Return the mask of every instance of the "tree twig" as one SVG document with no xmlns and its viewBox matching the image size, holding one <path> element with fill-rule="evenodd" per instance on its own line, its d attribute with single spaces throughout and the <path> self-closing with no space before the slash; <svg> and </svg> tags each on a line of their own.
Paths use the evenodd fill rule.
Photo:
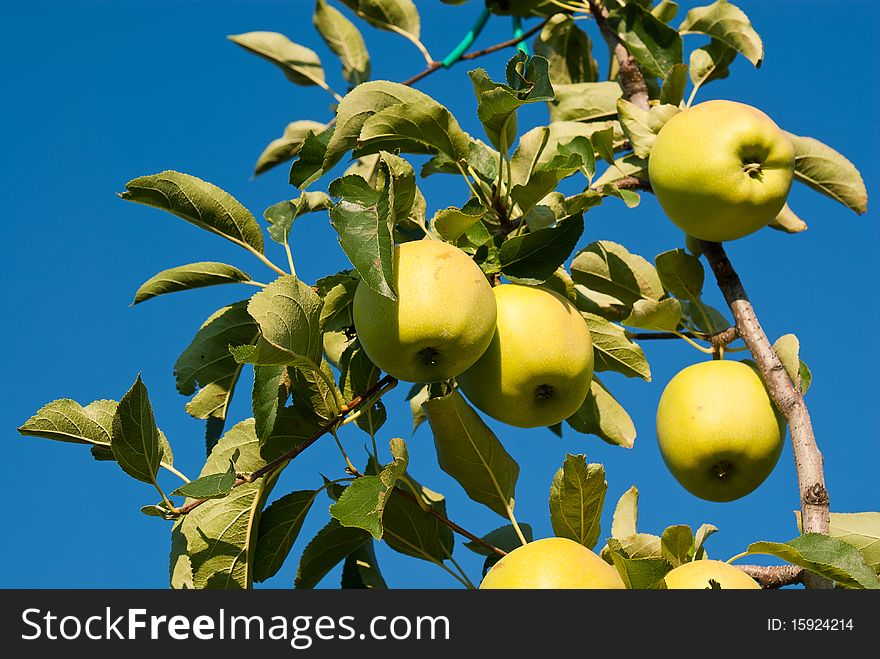
<svg viewBox="0 0 880 659">
<path fill-rule="evenodd" d="M 758 582 L 763 589 L 774 589 L 789 585 L 804 583 L 805 569 L 794 565 L 772 566 L 746 565 L 737 565 L 736 567 L 743 571 Z"/>
<path fill-rule="evenodd" d="M 714 346 L 719 346 L 723 347 L 734 341 L 738 338 L 738 333 L 735 327 L 732 327 L 713 335 L 692 332 L 688 331 L 680 332 L 665 332 L 661 331 L 651 332 L 627 332 L 627 337 L 633 340 L 672 340 L 679 339 L 683 336 L 693 339 L 708 341 Z"/>
<path fill-rule="evenodd" d="M 501 556 L 506 556 L 507 552 L 497 547 L 468 531 L 429 506 L 422 506 L 423 510 L 449 528 L 460 535 L 485 548 L 492 552 Z M 405 498 L 418 504 L 419 503 L 414 495 L 400 487 L 396 487 L 396 492 Z"/>
<path fill-rule="evenodd" d="M 546 19 L 520 36 L 488 47 L 483 49 L 462 55 L 459 60 L 473 60 L 516 45 L 532 36 L 542 29 L 549 19 Z M 426 69 L 404 81 L 400 84 L 410 86 L 438 70 L 444 68 L 442 62 L 436 61 L 432 61 Z"/>
<path fill-rule="evenodd" d="M 320 427 L 315 433 L 295 447 L 255 471 L 236 478 L 233 488 L 238 487 L 246 483 L 252 483 L 262 477 L 272 473 L 303 452 L 324 435 L 331 431 L 344 420 L 348 413 L 356 410 L 367 402 L 371 402 L 374 396 L 392 388 L 397 384 L 397 380 L 390 375 L 386 375 L 362 394 L 348 403 L 340 413 Z M 210 499 L 196 499 L 177 509 L 176 518 L 187 514 Z"/>
<path fill-rule="evenodd" d="M 787 421 L 790 429 L 800 494 L 803 531 L 827 534 L 829 530 L 829 496 L 825 486 L 822 456 L 816 442 L 809 413 L 800 392 L 791 380 L 762 327 L 740 279 L 721 244 L 700 241 L 701 248 L 714 273 L 719 287 L 733 314 L 738 332 L 750 351 L 762 373 L 772 399 Z M 829 588 L 833 585 L 830 581 L 807 571 L 802 577 L 807 588 Z"/>
<path fill-rule="evenodd" d="M 599 4 L 598 0 L 589 0 L 590 9 L 596 23 L 619 65 L 618 79 L 626 99 L 643 109 L 648 110 L 648 91 L 643 74 L 635 59 L 621 42 L 615 33 L 611 30 L 606 21 L 608 14 L 607 10 Z"/>
</svg>

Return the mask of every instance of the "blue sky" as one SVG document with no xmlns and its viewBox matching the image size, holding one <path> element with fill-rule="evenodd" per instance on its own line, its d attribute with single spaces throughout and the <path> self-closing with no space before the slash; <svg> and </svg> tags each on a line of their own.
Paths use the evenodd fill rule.
<svg viewBox="0 0 880 659">
<path fill-rule="evenodd" d="M 252 165 L 263 147 L 294 119 L 328 120 L 330 99 L 321 89 L 292 86 L 275 68 L 232 45 L 224 36 L 254 30 L 276 30 L 319 52 L 334 86 L 344 87 L 333 58 L 311 27 L 309 1 L 248 2 L 31 2 L 6 5 L 7 32 L 0 43 L 7 93 L 0 109 L 4 160 L 0 202 L 6 228 L 1 245 L 3 290 L 10 316 L 0 327 L 5 387 L 0 418 L 8 508 L 0 587 L 165 587 L 170 524 L 137 512 L 156 497 L 148 486 L 129 480 L 113 463 L 96 463 L 84 448 L 17 436 L 15 429 L 45 402 L 67 396 L 84 404 L 98 398 L 119 398 L 142 372 L 160 425 L 171 440 L 180 469 L 195 476 L 203 463 L 203 424 L 187 416 L 172 377 L 172 365 L 203 320 L 217 307 L 252 294 L 252 289 L 226 287 L 178 294 L 128 307 L 138 284 L 166 267 L 202 260 L 229 261 L 265 281 L 271 273 L 245 251 L 159 211 L 125 204 L 114 196 L 130 178 L 171 168 L 197 175 L 230 191 L 259 217 L 266 206 L 294 195 L 284 166 L 251 181 Z M 770 339 L 795 331 L 815 380 L 807 399 L 825 463 L 833 510 L 850 512 L 880 508 L 876 467 L 880 456 L 874 419 L 878 391 L 872 329 L 880 318 L 876 299 L 878 229 L 872 213 L 861 217 L 798 185 L 789 201 L 811 228 L 797 237 L 766 230 L 728 246 Z M 729 505 L 699 501 L 681 488 L 661 464 L 653 420 L 661 389 L 676 371 L 703 358 L 686 344 L 655 342 L 644 345 L 655 377 L 651 384 L 609 374 L 604 380 L 629 411 L 640 434 L 629 452 L 567 429 L 562 441 L 543 429 L 524 431 L 495 426 L 500 438 L 522 468 L 517 490 L 516 515 L 543 536 L 551 535 L 547 505 L 549 482 L 568 451 L 606 465 L 609 488 L 603 532 L 608 534 L 614 502 L 632 484 L 641 490 L 640 530 L 657 533 L 670 524 L 711 522 L 721 529 L 707 545 L 711 556 L 727 558 L 757 539 L 786 541 L 797 534 L 793 512 L 799 503 L 789 439 L 777 469 L 757 492 Z M 731 77 L 703 88 L 698 99 L 729 98 L 758 106 L 789 131 L 818 138 L 846 154 L 860 169 L 872 194 L 876 191 L 878 134 L 873 110 L 880 100 L 869 76 L 878 63 L 871 44 L 878 14 L 874 3 L 740 2 L 765 40 L 767 61 L 759 71 L 739 57 Z M 481 535 L 505 521 L 467 498 L 458 485 L 438 469 L 428 427 L 411 436 L 404 386 L 389 397 L 390 419 L 378 438 L 384 446 L 396 434 L 408 439 L 413 476 L 448 497 L 449 517 Z M 648 258 L 682 244 L 681 236 L 650 197 L 633 211 L 611 200 L 587 215 L 583 243 L 609 238 Z M 292 238 L 298 273 L 308 282 L 347 266 L 325 214 L 299 219 Z M 477 1 L 460 8 L 420 1 L 425 42 L 437 59 L 450 49 L 478 10 Z M 373 58 L 374 77 L 401 80 L 421 70 L 422 59 L 408 41 L 362 26 Z M 481 136 L 464 63 L 425 79 L 418 87 L 447 105 L 467 130 Z M 396 554 L 382 545 L 378 557 L 391 587 L 454 587 L 452 578 L 434 566 Z M 329 441 L 317 444 L 286 470 L 274 493 L 320 485 L 317 473 L 339 463 L 337 448 Z M 465 189 L 456 178 L 433 177 L 422 183 L 430 211 L 465 202 Z M 301 547 L 327 519 L 322 503 L 314 508 L 286 566 L 269 585 L 290 587 Z M 510 37 L 509 19 L 494 19 L 478 42 L 484 46 Z M 230 416 L 237 420 L 249 416 L 249 384 L 242 381 Z M 481 560 L 459 544 L 456 554 L 473 579 L 478 578 Z M 545 108 L 531 108 L 521 116 L 522 129 L 547 122 Z M 499 79 L 509 51 L 478 62 Z M 356 456 L 367 437 L 351 428 L 342 439 Z M 723 304 L 714 286 L 708 286 L 710 303 Z M 321 585 L 338 586 L 337 569 Z M 686 38 L 687 49 L 705 40 Z M 283 262 L 280 248 L 269 255 Z"/>
</svg>

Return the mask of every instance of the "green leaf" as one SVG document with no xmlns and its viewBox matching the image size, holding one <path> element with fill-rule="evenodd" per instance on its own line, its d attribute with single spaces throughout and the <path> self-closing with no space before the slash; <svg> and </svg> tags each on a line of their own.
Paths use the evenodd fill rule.
<svg viewBox="0 0 880 659">
<path fill-rule="evenodd" d="M 717 527 L 711 524 L 702 524 L 698 529 L 695 535 L 692 560 L 701 560 L 707 557 L 704 547 L 705 542 L 707 538 L 718 531 Z"/>
<path fill-rule="evenodd" d="M 682 62 L 682 40 L 678 32 L 641 7 L 629 2 L 623 8 L 611 12 L 606 20 L 606 24 L 618 37 L 641 66 L 650 74 L 665 79 L 673 65 Z"/>
<path fill-rule="evenodd" d="M 336 126 L 326 145 L 319 171 L 312 175 L 313 179 L 320 173 L 329 171 L 332 166 L 339 162 L 345 153 L 360 146 L 361 131 L 370 117 L 390 107 L 400 104 L 423 107 L 423 112 L 435 116 L 445 125 L 451 126 L 454 120 L 445 108 L 425 94 L 402 84 L 385 81 L 369 81 L 358 86 L 346 95 L 337 107 Z M 316 144 L 315 155 L 318 150 Z M 298 180 L 304 178 L 299 175 Z"/>
<path fill-rule="evenodd" d="M 786 202 L 776 217 L 772 220 L 768 226 L 773 229 L 786 233 L 793 234 L 800 233 L 807 230 L 808 226 L 790 207 Z"/>
<path fill-rule="evenodd" d="M 554 92 L 549 79 L 547 60 L 539 56 L 530 58 L 519 51 L 508 63 L 507 72 L 507 84 L 492 81 L 486 71 L 481 68 L 469 72 L 478 104 L 477 113 L 488 137 L 494 147 L 506 153 L 512 145 L 517 134 L 517 110 L 525 104 L 554 100 Z"/>
<path fill-rule="evenodd" d="M 603 189 L 608 185 L 630 176 L 647 180 L 648 176 L 647 161 L 632 154 L 628 154 L 615 160 L 613 165 L 609 166 L 601 176 L 592 183 L 592 189 Z"/>
<path fill-rule="evenodd" d="M 291 390 L 294 406 L 304 417 L 322 425 L 337 417 L 340 413 L 340 407 L 343 402 L 343 396 L 336 386 L 333 372 L 326 361 L 322 361 L 318 369 L 310 365 L 305 366 L 298 364 L 288 369 L 291 381 Z"/>
<path fill-rule="evenodd" d="M 450 207 L 437 211 L 430 223 L 437 234 L 447 242 L 454 242 L 471 227 L 478 222 L 486 214 L 487 210 L 479 201 L 471 200 L 476 203 L 467 202 L 463 208 Z"/>
<path fill-rule="evenodd" d="M 176 518 L 176 516 L 163 500 L 157 504 L 153 505 L 149 505 L 141 507 L 140 512 L 148 516 L 156 517 L 160 517 L 167 520 L 172 520 Z"/>
<path fill-rule="evenodd" d="M 695 89 L 708 82 L 726 78 L 729 74 L 729 66 L 736 57 L 737 51 L 718 40 L 712 39 L 708 45 L 692 51 L 689 60 L 689 76 Z"/>
<path fill-rule="evenodd" d="M 427 416 L 423 408 L 423 404 L 429 399 L 430 391 L 427 385 L 417 384 L 413 387 L 418 389 L 409 398 L 410 408 L 413 421 L 413 426 L 412 433 L 415 433 L 418 428 L 423 422 L 427 420 Z"/>
<path fill-rule="evenodd" d="M 611 531 L 612 537 L 619 540 L 637 534 L 638 508 L 639 490 L 633 485 L 622 495 L 617 504 L 614 512 Z"/>
<path fill-rule="evenodd" d="M 865 562 L 880 576 L 880 512 L 842 513 L 831 512 L 830 516 L 829 535 L 853 546 L 861 552 Z M 796 512 L 799 531 L 802 527 L 800 512 Z"/>
<path fill-rule="evenodd" d="M 470 140 L 461 128 L 453 115 L 443 106 L 432 100 L 427 103 L 424 98 L 409 102 L 403 102 L 389 106 L 373 114 L 364 122 L 359 134 L 359 153 L 364 153 L 367 149 L 374 151 L 379 148 L 411 153 L 442 154 L 454 162 L 465 160 L 468 156 Z"/>
<path fill-rule="evenodd" d="M 781 337 L 773 344 L 773 348 L 783 365 L 789 377 L 794 384 L 799 387 L 801 394 L 805 394 L 811 385 L 812 377 L 809 367 L 799 358 L 800 345 L 799 340 L 795 334 L 786 334 Z"/>
<path fill-rule="evenodd" d="M 330 507 L 330 514 L 344 526 L 360 528 L 370 532 L 377 541 L 383 537 L 383 515 L 385 507 L 398 480 L 404 475 L 408 462 L 408 454 L 405 442 L 400 438 L 391 439 L 391 452 L 394 460 L 384 467 L 378 476 L 365 476 L 357 478 L 344 491 L 338 501 Z"/>
<path fill-rule="evenodd" d="M 254 576 L 253 567 L 255 546 L 262 507 L 277 478 L 276 474 L 257 479 L 254 483 L 244 483 L 236 488 L 226 497 L 210 500 L 191 511 L 175 524 L 172 537 L 172 571 L 186 555 L 191 562 L 192 582 L 195 588 L 245 589 L 251 587 Z M 214 447 L 199 477 L 224 471 L 237 452 L 236 467 L 246 474 L 262 467 L 278 454 L 260 448 L 254 429 L 254 421 L 250 419 L 238 424 L 229 430 Z"/>
<path fill-rule="evenodd" d="M 619 372 L 628 377 L 638 377 L 650 382 L 651 374 L 649 365 L 642 348 L 628 338 L 623 328 L 597 315 L 589 313 L 582 313 L 590 330 L 594 349 L 595 368 L 596 372 L 611 371 Z"/>
<path fill-rule="evenodd" d="M 230 459 L 228 467 L 224 472 L 215 473 L 202 476 L 195 480 L 185 484 L 172 492 L 173 495 L 196 499 L 215 499 L 224 497 L 232 491 L 236 480 L 236 471 L 234 461 Z"/>
<path fill-rule="evenodd" d="M 326 170 L 324 166 L 329 144 L 335 134 L 336 128 L 333 124 L 318 132 L 308 131 L 297 154 L 298 158 L 292 163 L 289 175 L 289 183 L 294 186 L 303 189 L 321 177 Z M 341 153 L 339 158 L 334 159 L 334 165 L 341 157 Z"/>
<path fill-rule="evenodd" d="M 254 547 L 253 578 L 255 582 L 262 582 L 272 577 L 280 570 L 300 532 L 305 519 L 320 490 L 301 490 L 288 493 L 276 500 L 262 511 Z"/>
<path fill-rule="evenodd" d="M 665 589 L 664 577 L 672 569 L 672 565 L 664 558 L 630 558 L 615 537 L 608 540 L 611 558 L 627 589 Z"/>
<path fill-rule="evenodd" d="M 691 560 L 694 548 L 694 536 L 690 527 L 686 525 L 675 525 L 665 529 L 661 537 L 661 545 L 662 557 L 668 561 L 673 567 L 677 567 L 682 564 Z"/>
<path fill-rule="evenodd" d="M 290 41 L 285 35 L 274 32 L 257 31 L 236 35 L 229 35 L 229 39 L 246 50 L 261 57 L 278 67 L 289 81 L 299 85 L 321 85 L 324 81 L 324 72 L 318 55 L 310 49 Z"/>
<path fill-rule="evenodd" d="M 139 287 L 134 299 L 133 305 L 163 294 L 223 284 L 250 282 L 252 278 L 248 274 L 232 266 L 217 262 L 199 262 L 167 269 L 156 274 Z"/>
<path fill-rule="evenodd" d="M 804 568 L 850 588 L 880 589 L 880 581 L 871 568 L 867 565 L 863 556 L 855 547 L 839 539 L 816 533 L 809 533 L 800 536 L 786 543 L 763 541 L 752 543 L 748 548 L 749 554 L 769 554 Z"/>
<path fill-rule="evenodd" d="M 614 136 L 615 130 L 613 125 L 609 125 L 608 127 L 597 131 L 592 134 L 590 138 L 594 148 L 595 154 L 602 158 L 607 164 L 614 164 Z"/>
<path fill-rule="evenodd" d="M 674 298 L 667 298 L 661 301 L 642 299 L 635 302 L 629 316 L 622 321 L 626 326 L 663 331 L 671 331 L 677 329 L 681 321 L 682 309 L 680 301 Z"/>
<path fill-rule="evenodd" d="M 160 464 L 162 451 L 160 445 L 159 434 L 146 388 L 139 375 L 134 384 L 119 402 L 113 418 L 112 427 L 111 447 L 114 457 L 124 471 L 135 479 L 148 483 L 155 484 L 155 480 Z"/>
<path fill-rule="evenodd" d="M 420 33 L 420 18 L 415 3 L 410 0 L 342 0 L 343 3 L 354 11 L 371 25 L 377 28 L 385 30 L 391 30 L 391 26 L 398 28 L 414 37 L 418 38 Z"/>
<path fill-rule="evenodd" d="M 316 292 L 300 280 L 290 275 L 280 277 L 253 296 L 248 304 L 248 312 L 259 326 L 263 339 L 273 346 L 309 361 L 316 371 L 320 363 L 323 350 L 319 321 L 322 303 Z"/>
<path fill-rule="evenodd" d="M 535 53 L 547 59 L 549 63 L 549 74 L 551 82 L 565 84 L 596 81 L 598 77 L 598 65 L 592 54 L 592 44 L 586 33 L 577 26 L 570 16 L 560 13 L 551 17 L 541 30 L 535 42 Z"/>
<path fill-rule="evenodd" d="M 578 432 L 592 434 L 611 444 L 628 448 L 632 448 L 636 435 L 636 430 L 632 420 L 626 411 L 601 382 L 594 375 L 590 390 L 584 402 L 576 413 L 567 419 L 567 423 Z"/>
<path fill-rule="evenodd" d="M 571 121 L 558 121 L 546 126 L 535 127 L 521 136 L 510 163 L 512 183 L 516 186 L 540 187 L 533 180 L 540 172 L 549 183 L 542 192 L 536 192 L 530 196 L 537 202 L 555 187 L 554 179 L 548 175 L 554 174 L 556 182 L 579 170 L 590 179 L 595 169 L 595 155 L 592 140 L 595 135 L 604 130 L 611 130 L 610 140 L 614 140 L 614 128 L 606 122 L 583 123 Z"/>
<path fill-rule="evenodd" d="M 327 210 L 333 206 L 333 202 L 328 195 L 322 192 L 303 192 L 297 199 L 279 202 L 271 206 L 264 211 L 264 217 L 269 224 L 268 232 L 273 241 L 283 245 L 288 244 L 289 236 L 292 225 L 296 218 L 302 215 L 318 211 Z"/>
<path fill-rule="evenodd" d="M 689 69 L 687 65 L 679 63 L 673 66 L 664 80 L 661 90 L 660 99 L 660 104 L 670 104 L 676 106 L 680 105 L 683 101 Z"/>
<path fill-rule="evenodd" d="M 665 289 L 682 301 L 682 312 L 692 318 L 700 331 L 713 334 L 727 329 L 730 325 L 719 312 L 702 301 L 702 294 L 705 277 L 704 269 L 698 258 L 680 248 L 659 254 L 655 259 L 656 268 Z"/>
<path fill-rule="evenodd" d="M 604 466 L 600 464 L 587 464 L 585 456 L 567 454 L 562 467 L 556 473 L 551 484 L 549 500 L 551 522 L 555 536 L 571 539 L 590 549 L 594 548 L 600 535 L 600 521 L 607 487 Z"/>
<path fill-rule="evenodd" d="M 678 3 L 671 0 L 661 0 L 651 9 L 651 13 L 662 22 L 667 23 L 673 19 L 677 15 L 678 9 Z"/>
<path fill-rule="evenodd" d="M 662 559 L 661 537 L 652 534 L 642 533 L 637 533 L 627 536 L 614 539 L 619 545 L 625 555 L 632 559 Z M 613 565 L 613 561 L 611 557 L 611 551 L 607 543 L 600 553 L 600 556 L 607 562 Z"/>
<path fill-rule="evenodd" d="M 375 554 L 373 541 L 369 541 L 346 557 L 341 578 L 341 589 L 387 589 L 387 585 L 380 571 Z"/>
<path fill-rule="evenodd" d="M 795 179 L 817 191 L 837 201 L 859 214 L 867 212 L 867 191 L 863 180 L 857 168 L 841 154 L 814 138 L 799 136 L 786 132 L 795 149 Z"/>
<path fill-rule="evenodd" d="M 370 58 L 363 38 L 358 28 L 340 12 L 323 0 L 317 0 L 313 16 L 313 23 L 316 29 L 328 47 L 341 61 L 344 79 L 353 87 L 369 80 L 371 71 Z"/>
<path fill-rule="evenodd" d="M 631 143 L 635 156 L 642 158 L 647 158 L 661 129 L 669 119 L 680 111 L 677 105 L 666 104 L 653 106 L 649 110 L 645 110 L 624 99 L 618 99 L 618 113 L 623 131 Z"/>
<path fill-rule="evenodd" d="M 285 128 L 281 137 L 277 138 L 268 144 L 259 157 L 255 166 L 254 176 L 258 176 L 284 162 L 291 160 L 301 149 L 308 133 L 318 134 L 326 129 L 326 125 L 319 122 L 308 120 L 290 122 Z"/>
<path fill-rule="evenodd" d="M 278 416 L 279 408 L 283 408 L 290 395 L 290 388 L 291 384 L 287 368 L 282 365 L 254 365 L 254 383 L 252 393 L 252 407 L 255 420 L 255 431 L 261 444 L 266 442 L 274 429 Z"/>
<path fill-rule="evenodd" d="M 504 242 L 499 253 L 502 273 L 512 281 L 527 284 L 538 284 L 548 280 L 569 256 L 583 233 L 584 223 L 582 214 L 577 214 L 559 222 L 555 226 L 513 237 Z"/>
<path fill-rule="evenodd" d="M 71 443 L 88 445 L 109 449 L 111 442 L 113 413 L 117 405 L 116 401 L 96 401 L 85 407 L 70 399 L 59 399 L 46 404 L 17 429 L 23 435 Z M 113 411 L 105 415 L 104 410 L 109 407 Z"/>
<path fill-rule="evenodd" d="M 367 391 L 378 382 L 381 371 L 369 358 L 362 348 L 360 344 L 356 339 L 342 354 L 339 365 L 340 377 L 339 381 L 344 401 L 350 401 Z M 387 418 L 387 414 L 384 404 L 381 400 L 376 400 L 371 407 L 362 407 L 355 424 L 366 433 L 373 435 L 383 426 Z"/>
<path fill-rule="evenodd" d="M 314 537 L 305 548 L 299 563 L 295 580 L 295 589 L 313 589 L 329 571 L 348 556 L 366 543 L 371 537 L 369 533 L 361 529 L 341 526 L 336 519 L 331 519 Z"/>
<path fill-rule="evenodd" d="M 451 529 L 425 510 L 430 509 L 442 517 L 446 517 L 445 497 L 422 486 L 408 476 L 403 476 L 408 485 L 401 485 L 394 489 L 385 506 L 383 517 L 384 534 L 382 539 L 394 550 L 405 555 L 436 563 L 440 562 L 452 556 L 454 545 L 454 536 Z M 414 490 L 421 504 L 402 494 L 402 489 L 412 492 Z"/>
<path fill-rule="evenodd" d="M 242 204 L 229 194 L 216 186 L 193 176 L 169 170 L 161 173 L 133 179 L 126 184 L 126 191 L 119 194 L 121 199 L 165 210 L 198 227 L 220 235 L 241 246 L 263 253 L 263 237 L 256 219 Z"/>
<path fill-rule="evenodd" d="M 550 101 L 549 113 L 552 122 L 567 120 L 580 122 L 615 118 L 617 110 L 617 101 L 622 95 L 622 90 L 619 84 L 613 80 L 605 82 L 595 82 L 564 84 L 558 84 L 554 85 L 555 98 Z"/>
<path fill-rule="evenodd" d="M 689 254 L 681 248 L 665 252 L 657 256 L 655 260 L 657 271 L 664 288 L 671 294 L 679 298 L 689 300 L 699 300 L 702 293 L 705 277 L 703 266 L 697 258 Z"/>
<path fill-rule="evenodd" d="M 519 466 L 507 452 L 496 436 L 457 390 L 446 396 L 429 400 L 423 406 L 432 430 L 440 467 L 460 484 L 471 499 L 485 505 L 503 517 L 507 517 L 514 507 L 515 487 L 519 472 Z"/>
<path fill-rule="evenodd" d="M 718 0 L 710 5 L 691 9 L 678 29 L 681 34 L 699 33 L 708 35 L 741 53 L 756 67 L 760 67 L 764 56 L 763 43 L 744 12 L 735 5 L 725 0 Z"/>
<path fill-rule="evenodd" d="M 391 178 L 387 177 L 382 190 L 371 196 L 361 188 L 357 195 L 353 194 L 350 177 L 333 182 L 347 180 L 349 185 L 338 184 L 331 187 L 331 193 L 343 197 L 330 211 L 331 224 L 339 235 L 340 244 L 363 281 L 375 291 L 395 301 L 396 294 L 393 288 L 393 262 L 394 248 L 392 230 L 393 221 L 394 191 Z"/>
<path fill-rule="evenodd" d="M 589 244 L 576 255 L 572 262 L 571 269 L 574 282 L 584 286 L 590 290 L 612 296 L 630 307 L 640 299 L 659 301 L 664 295 L 664 290 L 659 276 L 653 265 L 641 256 L 631 253 L 624 247 L 611 241 L 598 241 Z"/>
</svg>

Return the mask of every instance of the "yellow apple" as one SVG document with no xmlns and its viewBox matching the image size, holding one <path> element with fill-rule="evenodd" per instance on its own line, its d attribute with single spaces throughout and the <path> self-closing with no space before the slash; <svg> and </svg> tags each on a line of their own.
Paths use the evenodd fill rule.
<svg viewBox="0 0 880 659">
<path fill-rule="evenodd" d="M 670 381 L 662 394 L 657 411 L 657 436 L 662 457 L 675 478 L 691 493 L 706 500 L 724 502 L 741 498 L 756 489 L 774 469 L 781 452 L 785 435 L 785 421 L 772 402 L 761 378 L 755 370 L 741 362 L 717 360 L 699 363 L 685 368 Z"/>
<path fill-rule="evenodd" d="M 497 326 L 491 343 L 483 355 L 473 366 L 458 377 L 460 388 L 475 406 L 495 419 L 517 427 L 553 426 L 574 414 L 583 403 L 590 389 L 594 362 L 590 331 L 576 307 L 564 297 L 547 289 L 513 284 L 503 284 L 493 289 L 497 305 Z"/>
<path fill-rule="evenodd" d="M 510 552 L 491 568 L 482 581 L 479 589 L 625 589 L 624 584 L 615 568 L 607 563 L 589 549 L 572 540 L 563 538 L 546 538 L 529 543 Z"/>
<path fill-rule="evenodd" d="M 396 302 L 379 294 L 362 281 L 358 284 L 353 301 L 353 319 L 358 339 L 369 358 L 385 372 L 401 380 L 416 382 L 433 382 L 453 378 L 470 366 L 483 354 L 492 339 L 496 318 L 496 306 L 491 287 L 477 264 L 461 250 L 444 242 L 428 239 L 403 243 L 395 248 L 393 265 Z"/>
<path fill-rule="evenodd" d="M 731 101 L 715 100 L 696 105 L 673 116 L 660 130 L 649 157 L 649 178 L 660 205 L 672 221 L 689 235 L 703 240 L 719 242 L 741 238 L 769 224 L 783 208 L 792 183 L 794 168 L 794 149 L 786 135 L 766 114 L 751 106 Z"/>
<path fill-rule="evenodd" d="M 722 589 L 761 589 L 760 585 L 743 571 L 731 565 L 721 561 L 705 559 L 686 563 L 670 571 L 664 578 L 668 589 L 705 589 L 710 588 L 710 580 L 717 582 Z"/>
</svg>

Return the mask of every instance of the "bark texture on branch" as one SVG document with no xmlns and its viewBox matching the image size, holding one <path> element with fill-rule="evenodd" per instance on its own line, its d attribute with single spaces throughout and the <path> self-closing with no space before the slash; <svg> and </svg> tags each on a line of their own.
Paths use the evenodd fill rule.
<svg viewBox="0 0 880 659">
<path fill-rule="evenodd" d="M 737 565 L 738 568 L 743 571 L 758 582 L 763 589 L 774 589 L 789 585 L 804 583 L 805 571 L 800 567 L 792 565 L 774 566 L 744 565 Z"/>
<path fill-rule="evenodd" d="M 740 279 L 721 244 L 701 241 L 701 247 L 713 271 L 718 284 L 734 317 L 738 333 L 749 349 L 763 376 L 772 399 L 789 424 L 800 493 L 803 533 L 829 533 L 829 496 L 825 486 L 822 456 L 816 442 L 808 409 L 798 388 L 793 384 L 761 325 Z M 831 588 L 831 582 L 811 573 L 804 573 L 804 583 L 810 588 Z"/>
<path fill-rule="evenodd" d="M 600 6 L 598 0 L 590 0 L 589 4 L 591 12 L 602 35 L 619 66 L 618 79 L 626 99 L 643 109 L 647 110 L 649 97 L 648 90 L 644 77 L 635 59 L 620 41 L 615 33 L 607 26 L 606 19 L 608 15 L 607 10 Z"/>
<path fill-rule="evenodd" d="M 822 456 L 816 443 L 808 410 L 799 389 L 793 384 L 759 322 L 740 279 L 720 243 L 699 242 L 736 321 L 736 332 L 746 345 L 760 368 L 773 400 L 787 421 L 791 432 L 801 503 L 803 531 L 827 534 L 829 529 L 829 496 L 825 486 Z M 648 93 L 644 78 L 635 60 L 606 24 L 607 13 L 596 0 L 590 0 L 591 11 L 604 37 L 620 66 L 619 80 L 625 98 L 643 109 L 648 110 Z M 801 578 L 807 588 L 832 588 L 833 582 L 805 570 Z"/>
</svg>

